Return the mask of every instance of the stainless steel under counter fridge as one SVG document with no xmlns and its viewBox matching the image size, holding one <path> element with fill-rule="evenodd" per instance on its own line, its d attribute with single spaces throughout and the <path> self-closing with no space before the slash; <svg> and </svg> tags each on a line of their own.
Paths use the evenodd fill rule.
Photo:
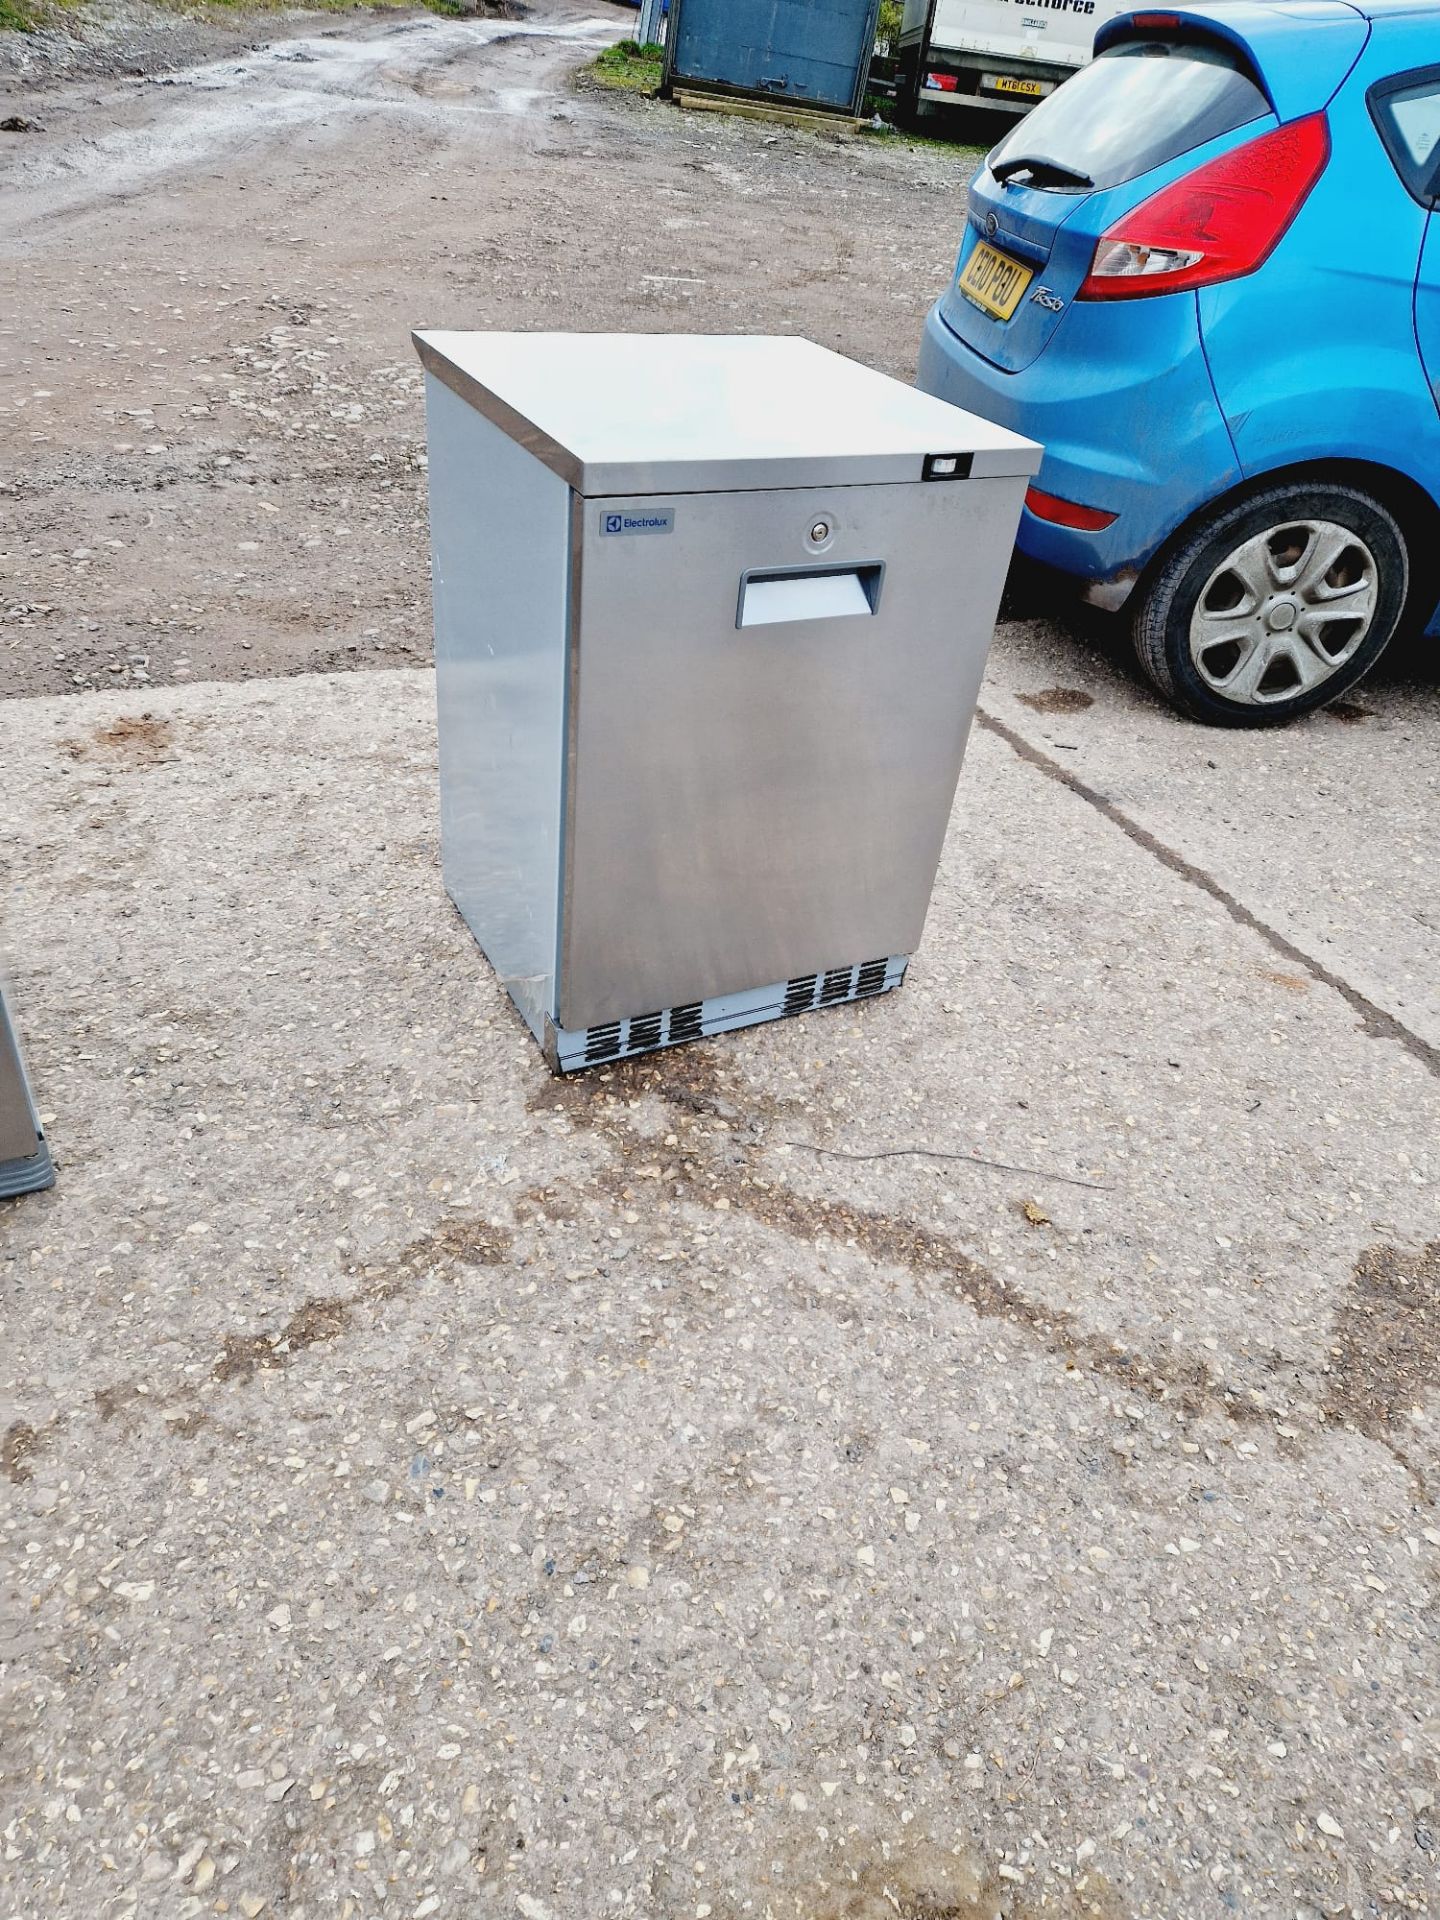
<svg viewBox="0 0 1440 1920">
<path fill-rule="evenodd" d="M 444 873 L 447 888 L 552 1063 L 563 1071 L 898 986 L 922 930 L 1027 480 L 1041 459 L 1035 444 L 798 338 L 417 333 L 426 378 Z"/>
</svg>

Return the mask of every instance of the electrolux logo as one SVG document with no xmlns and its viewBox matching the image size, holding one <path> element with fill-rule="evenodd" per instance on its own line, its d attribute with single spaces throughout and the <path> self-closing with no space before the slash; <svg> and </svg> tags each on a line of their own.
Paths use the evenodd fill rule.
<svg viewBox="0 0 1440 1920">
<path fill-rule="evenodd" d="M 652 534 L 668 534 L 674 529 L 675 511 L 670 507 L 647 507 L 642 509 L 624 510 L 602 509 L 600 516 L 600 531 L 603 536 Z"/>
</svg>

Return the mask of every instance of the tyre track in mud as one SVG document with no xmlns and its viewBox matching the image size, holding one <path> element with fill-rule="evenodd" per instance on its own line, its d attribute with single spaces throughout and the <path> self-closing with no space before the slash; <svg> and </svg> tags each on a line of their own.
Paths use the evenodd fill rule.
<svg viewBox="0 0 1440 1920">
<path fill-rule="evenodd" d="M 0 172 L 0 242 L 143 195 L 177 172 L 214 167 L 324 129 L 333 143 L 348 139 L 356 117 L 393 116 L 454 127 L 456 116 L 530 120 L 580 48 L 596 50 L 619 36 L 615 22 L 593 14 L 554 20 L 449 20 L 431 16 L 387 22 L 357 32 L 333 27 L 142 83 L 143 90 L 122 86 L 99 100 L 57 102 L 46 116 L 55 133 L 28 141 Z M 118 123 L 91 134 L 95 106 Z"/>
</svg>

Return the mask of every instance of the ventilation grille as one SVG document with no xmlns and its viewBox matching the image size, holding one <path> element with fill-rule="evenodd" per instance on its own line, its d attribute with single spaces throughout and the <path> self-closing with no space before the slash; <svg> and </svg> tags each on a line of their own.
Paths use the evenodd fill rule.
<svg viewBox="0 0 1440 1920">
<path fill-rule="evenodd" d="M 603 1064 L 716 1033 L 880 994 L 902 983 L 907 961 L 903 958 L 881 959 L 794 978 L 770 987 L 685 1005 L 624 1020 L 614 1020 L 583 1030 L 561 1031 L 556 1034 L 556 1054 L 561 1071 Z"/>
<path fill-rule="evenodd" d="M 618 1056 L 621 1050 L 620 1042 L 621 1024 L 617 1021 L 589 1029 L 586 1037 L 585 1056 L 587 1065 Z"/>
<path fill-rule="evenodd" d="M 672 1043 L 701 1037 L 702 1031 L 702 1003 L 694 1003 L 670 1010 L 668 1037 Z"/>
<path fill-rule="evenodd" d="M 662 1015 L 658 1012 L 641 1017 L 631 1019 L 627 1039 L 627 1050 L 632 1052 L 648 1050 L 660 1046 Z"/>
<path fill-rule="evenodd" d="M 813 1008 L 818 976 L 812 975 L 793 979 L 788 982 L 783 1007 L 784 1015 L 792 1015 Z"/>
<path fill-rule="evenodd" d="M 874 960 L 861 966 L 859 970 L 855 992 L 855 997 L 864 997 L 878 993 L 884 989 L 887 969 L 887 963 L 883 960 Z"/>
<path fill-rule="evenodd" d="M 844 1000 L 850 996 L 855 972 L 853 968 L 830 970 L 825 974 L 820 996 L 821 1004 L 828 1005 Z"/>
</svg>

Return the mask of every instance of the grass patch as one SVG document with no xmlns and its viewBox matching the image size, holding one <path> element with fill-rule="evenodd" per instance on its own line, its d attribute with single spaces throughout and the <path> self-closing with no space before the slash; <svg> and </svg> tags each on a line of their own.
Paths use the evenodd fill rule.
<svg viewBox="0 0 1440 1920">
<path fill-rule="evenodd" d="M 45 25 L 54 23 L 62 12 L 73 8 L 79 0 L 0 0 L 0 31 L 32 32 Z"/>
<path fill-rule="evenodd" d="M 896 124 L 897 103 L 893 98 L 867 93 L 863 106 L 864 120 L 859 131 L 864 135 L 878 138 L 882 144 L 933 151 L 944 148 L 963 156 L 983 156 L 989 149 L 984 146 L 910 128 L 902 128 Z"/>
<path fill-rule="evenodd" d="M 985 147 L 898 128 L 887 122 L 878 128 L 866 121 L 859 129 L 860 136 L 882 147 L 904 148 L 935 153 L 943 150 L 959 157 L 982 158 L 990 150 Z"/>
<path fill-rule="evenodd" d="M 663 78 L 664 48 L 653 43 L 642 46 L 632 38 L 604 51 L 592 62 L 589 71 L 592 78 L 607 87 L 651 94 L 657 93 Z"/>
</svg>

